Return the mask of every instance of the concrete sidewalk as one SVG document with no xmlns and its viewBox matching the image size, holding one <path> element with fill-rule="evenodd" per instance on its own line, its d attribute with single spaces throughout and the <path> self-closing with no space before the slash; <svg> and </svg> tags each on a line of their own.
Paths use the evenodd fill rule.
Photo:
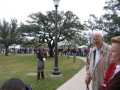
<svg viewBox="0 0 120 90">
<path fill-rule="evenodd" d="M 86 70 L 85 72 L 85 67 L 83 67 L 80 71 L 69 80 L 58 88 L 57 90 L 86 90 L 85 80 L 85 76 Z M 81 59 L 83 59 L 82 57 Z M 91 88 L 89 89 L 91 90 Z M 84 59 L 85 61 L 85 58 Z"/>
</svg>

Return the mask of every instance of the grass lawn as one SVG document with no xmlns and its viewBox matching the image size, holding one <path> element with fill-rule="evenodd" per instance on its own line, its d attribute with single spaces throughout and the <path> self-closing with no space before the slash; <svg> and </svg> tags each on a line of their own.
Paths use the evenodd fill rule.
<svg viewBox="0 0 120 90">
<path fill-rule="evenodd" d="M 8 79 L 13 77 L 22 79 L 25 83 L 32 85 L 33 90 L 55 90 L 62 84 L 67 80 L 69 79 L 76 73 L 84 66 L 84 62 L 78 59 L 77 59 L 75 63 L 73 63 L 73 58 L 69 58 L 69 59 L 66 57 L 59 57 L 59 67 L 61 71 L 62 75 L 63 76 L 59 78 L 55 78 L 51 77 L 51 72 L 53 68 L 54 63 L 54 59 L 52 58 L 48 58 L 45 62 L 45 78 L 46 79 L 37 81 L 36 79 L 36 75 L 34 75 L 36 72 L 36 57 L 33 55 L 28 55 L 30 56 L 24 55 L 25 56 L 18 55 L 12 56 L 14 55 L 6 56 L 0 55 L 0 87 L 4 81 Z M 33 75 L 30 74 L 33 73 Z"/>
</svg>

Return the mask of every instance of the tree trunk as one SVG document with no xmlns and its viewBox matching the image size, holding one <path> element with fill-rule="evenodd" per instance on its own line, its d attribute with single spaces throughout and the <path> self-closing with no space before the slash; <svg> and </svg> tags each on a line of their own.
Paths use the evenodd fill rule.
<svg viewBox="0 0 120 90">
<path fill-rule="evenodd" d="M 76 61 L 76 54 L 74 54 L 73 57 L 73 63 L 77 62 Z"/>
<path fill-rule="evenodd" d="M 53 47 L 49 47 L 49 55 L 50 57 L 54 57 L 54 54 Z"/>
<path fill-rule="evenodd" d="M 54 46 L 55 46 L 53 42 L 52 44 L 50 40 L 48 43 L 49 52 L 49 56 L 52 57 L 54 57 Z"/>
<path fill-rule="evenodd" d="M 9 50 L 8 51 L 8 46 L 5 46 L 5 56 L 8 56 Z"/>
</svg>

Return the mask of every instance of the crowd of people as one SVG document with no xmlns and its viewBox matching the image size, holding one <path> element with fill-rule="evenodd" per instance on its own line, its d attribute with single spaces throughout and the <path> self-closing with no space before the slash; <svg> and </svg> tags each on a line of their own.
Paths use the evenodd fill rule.
<svg viewBox="0 0 120 90">
<path fill-rule="evenodd" d="M 86 56 L 89 51 L 89 46 L 88 48 L 86 47 L 84 48 L 58 48 L 58 52 L 60 52 L 57 54 L 61 55 L 70 56 L 76 55 L 77 56 Z M 20 48 L 11 48 L 7 49 L 9 50 L 9 53 L 14 54 L 35 54 L 36 48 L 34 48 L 30 47 L 32 48 L 27 47 L 29 48 L 22 47 Z M 0 54 L 4 54 L 5 52 L 5 48 L 0 48 Z M 45 50 L 48 57 L 49 54 L 49 49 L 48 48 L 44 48 L 44 52 Z M 53 49 L 53 51 L 54 51 L 54 50 Z"/>
<path fill-rule="evenodd" d="M 9 50 L 9 53 L 20 54 L 31 54 L 35 51 L 34 50 L 33 48 L 27 48 L 23 47 L 21 48 L 11 48 L 7 49 Z M 0 53 L 3 54 L 5 53 L 5 48 L 0 48 Z"/>
<path fill-rule="evenodd" d="M 62 55 L 68 56 L 66 55 L 75 56 L 73 55 L 80 56 L 87 56 L 87 55 L 89 51 L 89 47 L 84 47 L 86 48 L 73 48 L 63 49 L 62 53 L 64 54 Z"/>
</svg>

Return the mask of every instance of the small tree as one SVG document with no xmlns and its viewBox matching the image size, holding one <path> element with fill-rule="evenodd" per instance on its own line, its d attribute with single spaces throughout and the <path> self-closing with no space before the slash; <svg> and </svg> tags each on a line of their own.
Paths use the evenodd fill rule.
<svg viewBox="0 0 120 90">
<path fill-rule="evenodd" d="M 13 44 L 18 43 L 20 39 L 19 38 L 18 34 L 19 34 L 17 30 L 17 20 L 13 19 L 11 21 L 11 23 L 10 23 L 5 20 L 2 21 L 4 22 L 0 22 L 0 43 L 4 45 L 5 49 L 5 55 L 7 56 L 9 52 L 8 47 L 9 49 L 9 46 Z"/>
</svg>

